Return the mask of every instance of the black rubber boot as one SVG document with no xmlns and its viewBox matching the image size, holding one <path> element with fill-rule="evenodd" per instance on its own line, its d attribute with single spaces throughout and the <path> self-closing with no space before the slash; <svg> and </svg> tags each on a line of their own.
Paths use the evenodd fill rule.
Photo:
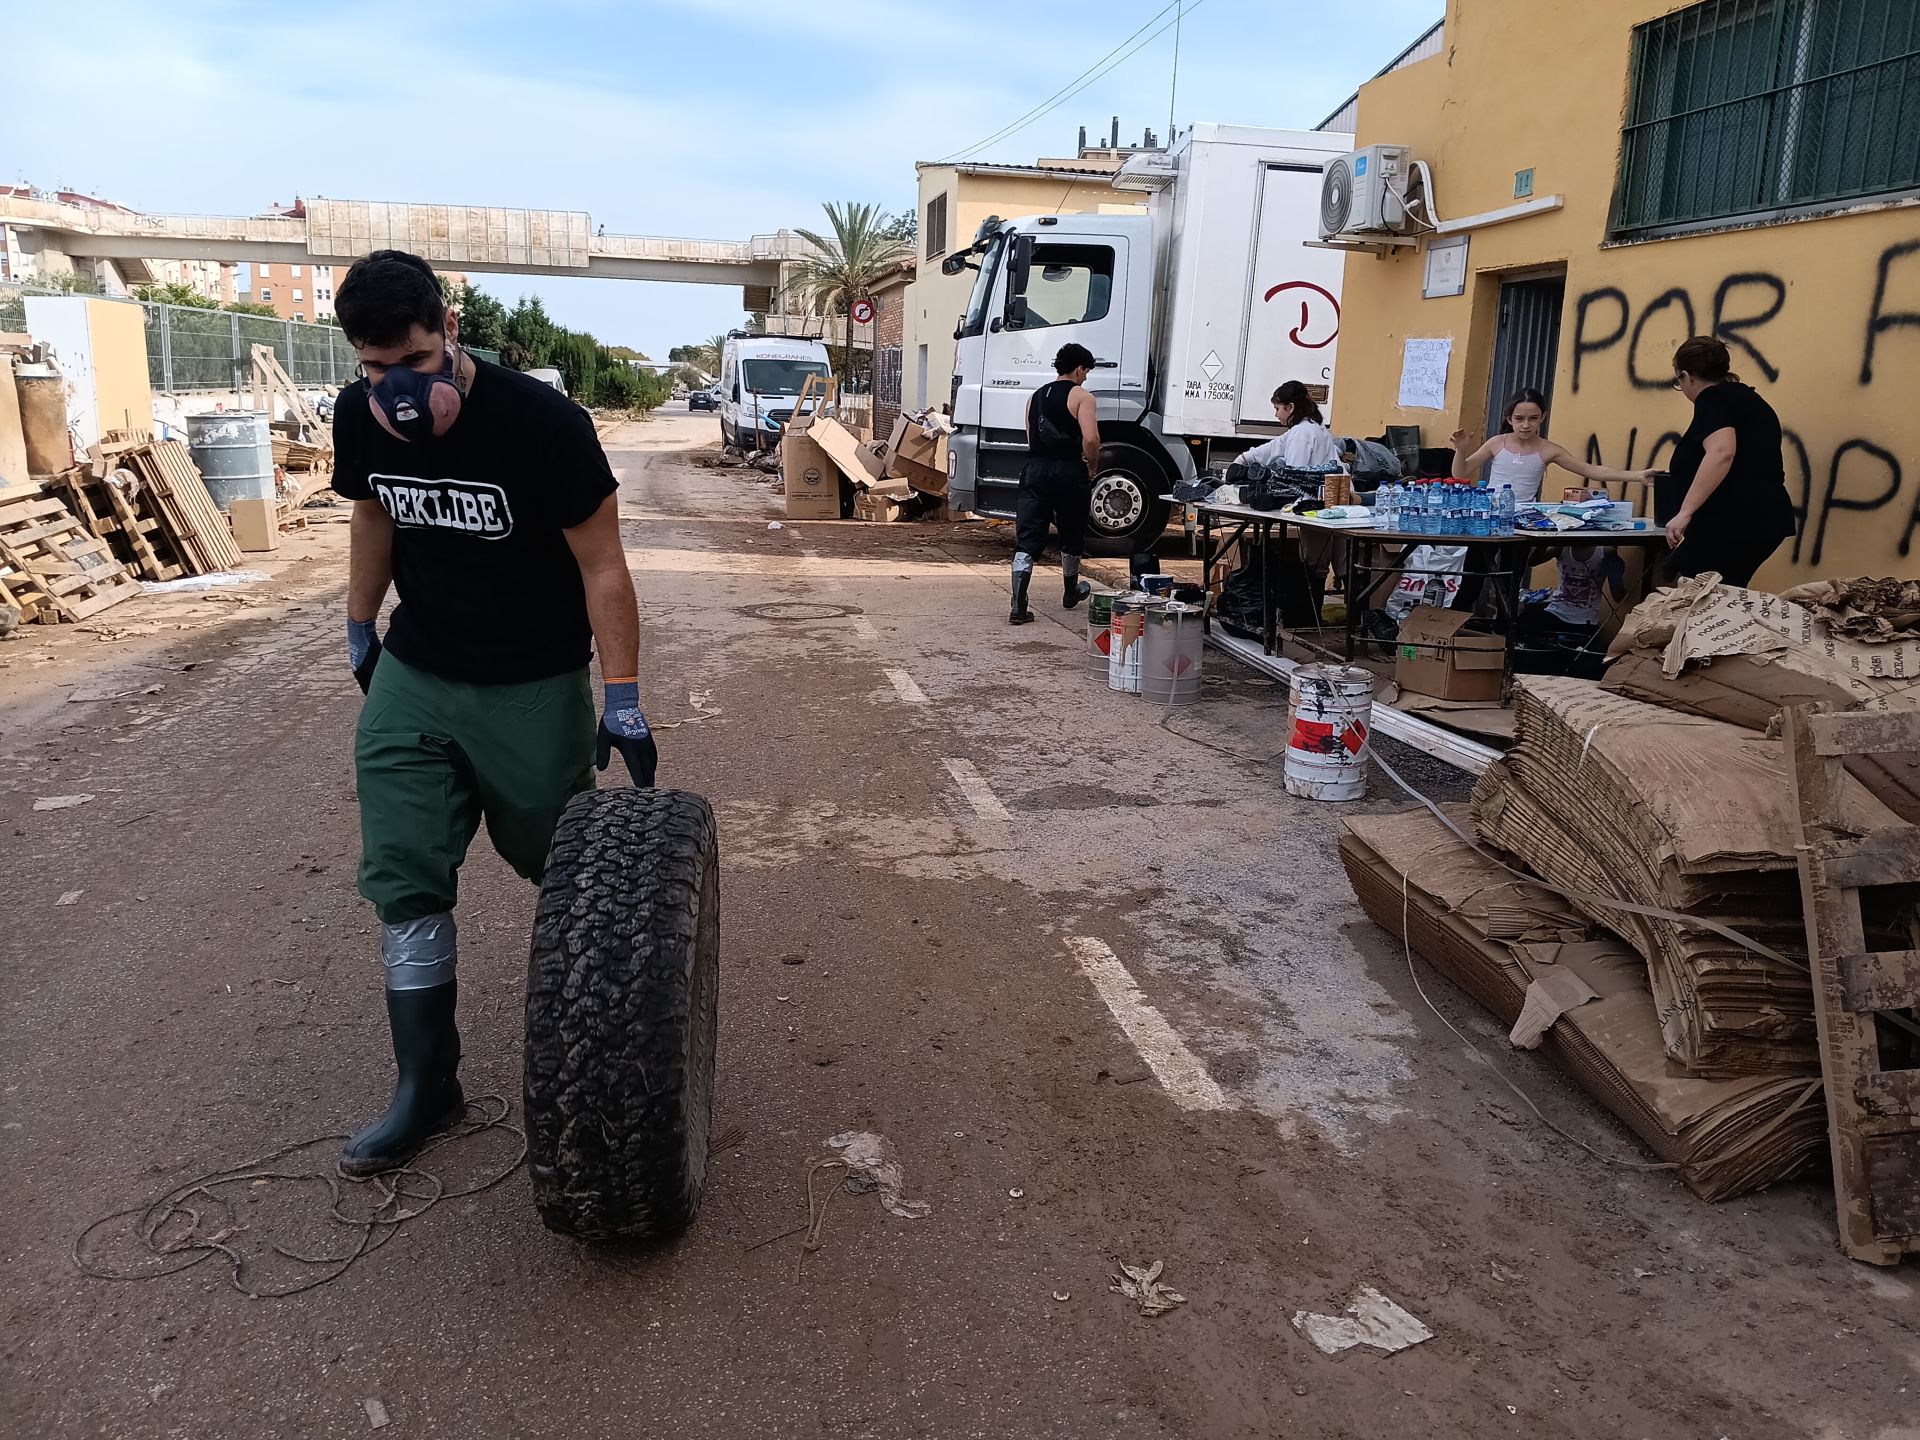
<svg viewBox="0 0 1920 1440">
<path fill-rule="evenodd" d="M 1009 625 L 1023 625 L 1031 622 L 1036 618 L 1028 607 L 1028 595 L 1032 571 L 1015 572 L 1012 579 L 1012 599 L 1009 617 Z"/>
<path fill-rule="evenodd" d="M 1090 585 L 1079 577 L 1077 564 L 1070 570 L 1063 569 L 1063 608 L 1071 610 L 1088 597 L 1090 593 Z"/>
<path fill-rule="evenodd" d="M 366 1176 L 397 1168 L 412 1158 L 429 1137 L 456 1124 L 464 1112 L 465 1102 L 456 1074 L 461 1049 L 455 1022 L 457 981 L 424 989 L 386 991 L 386 1002 L 398 1074 L 393 1098 L 384 1116 L 351 1137 L 343 1147 L 338 1167 L 342 1176 Z"/>
</svg>

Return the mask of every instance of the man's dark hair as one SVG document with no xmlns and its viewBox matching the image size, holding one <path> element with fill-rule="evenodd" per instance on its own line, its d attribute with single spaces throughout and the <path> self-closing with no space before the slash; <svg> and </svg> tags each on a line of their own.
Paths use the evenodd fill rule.
<svg viewBox="0 0 1920 1440">
<path fill-rule="evenodd" d="M 351 344 L 376 347 L 396 346 L 406 340 L 414 323 L 431 332 L 439 331 L 445 324 L 446 309 L 438 279 L 427 261 L 408 252 L 389 249 L 373 251 L 353 264 L 336 290 L 335 315 Z"/>
<path fill-rule="evenodd" d="M 1077 343 L 1070 342 L 1060 348 L 1056 355 L 1054 363 L 1057 375 L 1065 375 L 1079 368 L 1094 368 L 1096 358 L 1088 348 Z"/>
</svg>

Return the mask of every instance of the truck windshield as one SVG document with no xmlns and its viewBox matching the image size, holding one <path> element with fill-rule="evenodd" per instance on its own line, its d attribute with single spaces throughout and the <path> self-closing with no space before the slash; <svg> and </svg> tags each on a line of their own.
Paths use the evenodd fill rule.
<svg viewBox="0 0 1920 1440">
<path fill-rule="evenodd" d="M 1006 245 L 1006 232 L 1002 231 L 994 236 L 983 255 L 961 327 L 960 338 L 978 336 L 984 332 L 989 301 L 999 260 Z"/>
<path fill-rule="evenodd" d="M 743 385 L 747 391 L 767 395 L 798 396 L 808 375 L 828 376 L 829 370 L 825 362 L 772 359 L 747 359 L 742 362 Z"/>
</svg>

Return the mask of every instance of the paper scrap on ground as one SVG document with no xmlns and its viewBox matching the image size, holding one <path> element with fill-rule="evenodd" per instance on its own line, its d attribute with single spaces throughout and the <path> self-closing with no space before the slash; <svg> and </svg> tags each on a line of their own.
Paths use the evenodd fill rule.
<svg viewBox="0 0 1920 1440">
<path fill-rule="evenodd" d="M 1391 1354 L 1432 1338 L 1433 1334 L 1421 1321 L 1372 1286 L 1362 1287 L 1343 1316 L 1330 1316 L 1304 1311 L 1295 1312 L 1291 1324 L 1324 1353 L 1332 1355 L 1362 1344 Z"/>
<path fill-rule="evenodd" d="M 62 893 L 55 902 L 57 906 L 68 906 L 77 903 L 84 893 L 84 890 L 70 890 Z"/>
<path fill-rule="evenodd" d="M 1156 1259 L 1149 1266 L 1141 1267 L 1120 1263 L 1121 1274 L 1112 1277 L 1111 1291 L 1125 1296 L 1139 1305 L 1142 1314 L 1150 1317 L 1158 1315 L 1186 1302 L 1186 1297 L 1159 1284 L 1164 1262 Z"/>
<path fill-rule="evenodd" d="M 95 797 L 89 793 L 36 798 L 33 804 L 34 811 L 52 811 L 72 808 L 91 802 Z"/>
<path fill-rule="evenodd" d="M 390 1422 L 388 1413 L 380 1400 L 376 1398 L 367 1398 L 362 1401 L 371 1429 L 385 1428 Z"/>
<path fill-rule="evenodd" d="M 1529 982 L 1522 1008 L 1509 1037 L 1515 1047 L 1530 1049 L 1537 1048 L 1550 1028 L 1561 1015 L 1599 996 L 1582 977 L 1571 969 L 1555 968 Z"/>
<path fill-rule="evenodd" d="M 925 1218 L 932 1211 L 929 1202 L 903 1199 L 904 1175 L 894 1147 L 884 1136 L 871 1132 L 846 1132 L 829 1138 L 826 1142 L 830 1148 L 842 1152 L 840 1157 L 847 1169 L 847 1188 L 858 1191 L 878 1189 L 885 1209 L 896 1216 L 912 1219 Z"/>
</svg>

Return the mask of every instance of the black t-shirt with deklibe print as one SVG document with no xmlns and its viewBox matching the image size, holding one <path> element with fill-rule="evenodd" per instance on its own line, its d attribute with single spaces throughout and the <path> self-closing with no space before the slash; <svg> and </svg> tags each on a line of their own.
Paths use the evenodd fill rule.
<svg viewBox="0 0 1920 1440">
<path fill-rule="evenodd" d="M 335 459 L 333 489 L 351 500 L 377 499 L 393 520 L 393 578 L 399 600 L 383 643 L 401 661 L 447 679 L 472 683 L 511 683 L 543 679 L 587 666 L 593 640 L 580 570 L 563 532 L 591 517 L 618 487 L 588 414 L 557 390 L 511 370 L 476 359 L 476 376 L 455 423 L 445 435 L 419 444 L 399 441 L 378 424 L 365 383 L 353 382 L 339 396 L 334 417 Z"/>
</svg>

